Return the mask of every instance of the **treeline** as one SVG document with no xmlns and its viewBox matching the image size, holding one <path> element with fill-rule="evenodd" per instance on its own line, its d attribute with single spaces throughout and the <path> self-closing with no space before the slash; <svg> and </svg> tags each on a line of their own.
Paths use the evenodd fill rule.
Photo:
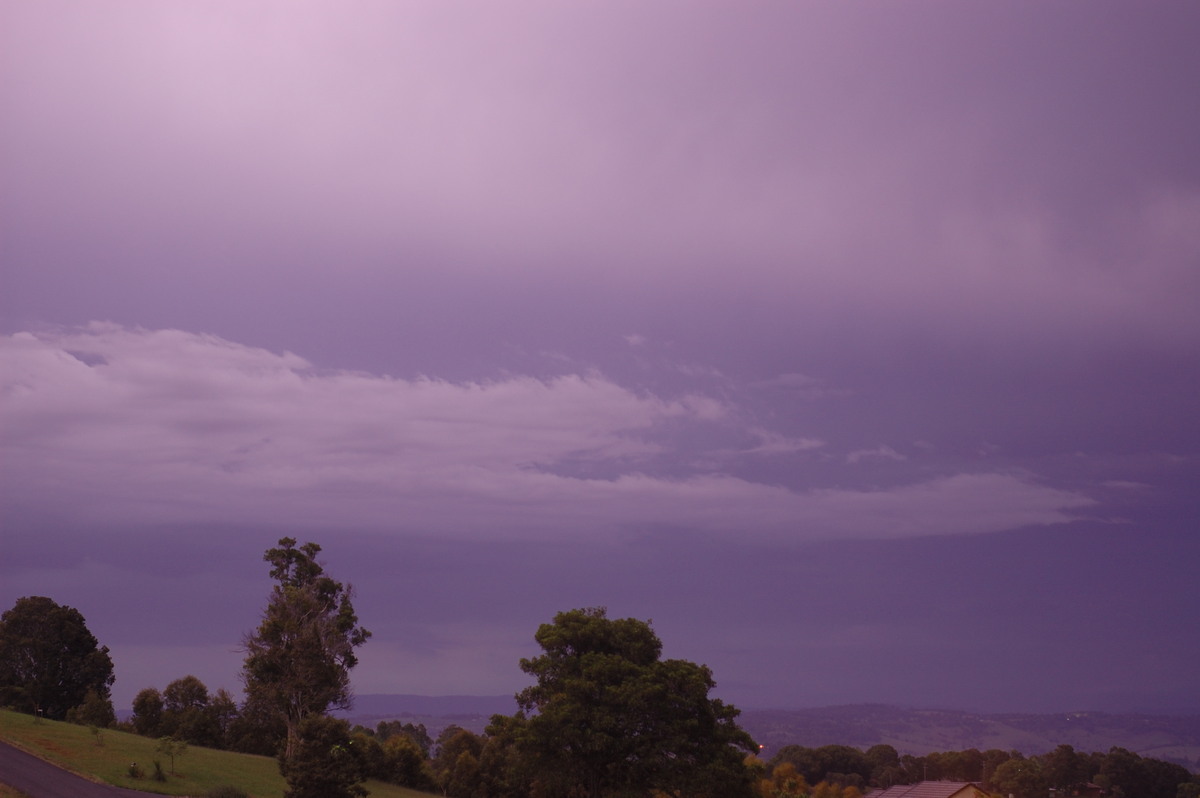
<svg viewBox="0 0 1200 798">
<path fill-rule="evenodd" d="M 789 744 L 763 762 L 758 745 L 737 723 L 738 709 L 708 695 L 716 684 L 708 667 L 685 660 L 662 658 L 662 642 L 645 620 L 609 618 L 603 607 L 560 612 L 533 635 L 542 652 L 518 664 L 535 681 L 516 695 L 517 713 L 494 716 L 482 735 L 451 726 L 432 741 L 424 726 L 386 721 L 369 730 L 328 714 L 350 705 L 349 672 L 357 663 L 356 651 L 372 634 L 358 624 L 349 587 L 325 574 L 318 545 L 285 538 L 263 555 L 275 583 L 257 628 L 244 637 L 243 703 L 221 688 L 213 695 L 197 677 L 188 674 L 159 689 L 147 686 L 137 694 L 126 729 L 161 741 L 166 752 L 181 743 L 277 757 L 287 788 L 284 798 L 361 798 L 368 777 L 457 798 L 859 798 L 871 789 L 938 779 L 976 782 L 995 795 L 1022 798 L 1107 795 L 1111 798 L 1200 798 L 1200 782 L 1184 767 L 1113 747 L 1108 753 L 1081 754 L 1064 745 L 1045 755 L 1026 757 L 1016 752 L 974 750 L 902 757 L 888 744 L 861 750 L 843 744 L 812 748 Z M 46 717 L 105 727 L 115 724 L 110 692 L 114 677 L 108 652 L 89 632 L 80 613 L 44 597 L 25 597 L 0 617 L 0 702 Z"/>
<path fill-rule="evenodd" d="M 832 789 L 852 790 L 856 793 L 931 780 L 975 782 L 992 794 L 1022 798 L 1104 795 L 1114 798 L 1200 798 L 1200 778 L 1179 764 L 1141 756 L 1118 746 L 1105 753 L 1081 753 L 1064 744 L 1045 754 L 1027 757 L 1016 751 L 973 749 L 932 753 L 922 756 L 900 755 L 892 745 L 875 745 L 864 751 L 843 744 L 812 748 L 788 744 L 771 757 L 765 765 L 765 777 L 759 781 L 762 798 L 839 798 L 828 794 Z M 841 797 L 852 798 L 854 792 Z"/>
<path fill-rule="evenodd" d="M 1026 756 L 1016 751 L 972 749 L 901 756 L 892 745 L 876 745 L 864 750 L 844 745 L 809 747 L 788 744 L 766 760 L 751 755 L 744 760 L 760 798 L 859 798 L 872 790 L 932 780 L 975 782 L 994 795 L 1022 798 L 1106 795 L 1112 798 L 1200 798 L 1200 778 L 1181 765 L 1115 747 L 1106 752 L 1083 753 L 1066 744 L 1042 755 Z M 450 798 L 514 798 L 528 795 L 538 777 L 530 762 L 523 762 L 518 737 L 523 733 L 523 719 L 496 715 L 481 735 L 451 724 L 433 740 L 423 724 L 382 721 L 373 729 L 361 726 L 347 727 L 347 737 L 362 776 L 421 790 L 437 791 Z M 141 691 L 133 703 L 134 713 L 123 727 L 150 737 L 170 736 L 198 745 L 266 755 L 277 755 L 287 731 L 269 712 L 259 712 L 247 704 L 240 709 L 224 689 L 211 696 L 198 678 L 186 675 L 160 692 L 152 687 Z"/>
<path fill-rule="evenodd" d="M 130 719 L 114 726 L 151 738 L 168 737 L 194 745 L 257 755 L 277 756 L 287 739 L 286 723 L 269 707 L 256 706 L 250 699 L 240 706 L 224 688 L 211 695 L 202 681 L 191 674 L 170 682 L 163 691 L 153 687 L 142 689 L 134 698 Z M 347 742 L 361 776 L 421 790 L 435 790 L 439 785 L 434 775 L 432 753 L 436 745 L 423 724 L 383 721 L 373 729 L 361 726 L 347 727 Z M 333 724 L 344 723 L 330 718 Z"/>
</svg>

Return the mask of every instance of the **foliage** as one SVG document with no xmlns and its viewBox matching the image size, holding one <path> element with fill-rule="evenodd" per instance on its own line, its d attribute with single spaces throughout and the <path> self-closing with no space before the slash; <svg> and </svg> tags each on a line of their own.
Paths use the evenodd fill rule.
<svg viewBox="0 0 1200 798">
<path fill-rule="evenodd" d="M 358 663 L 354 650 L 370 637 L 370 632 L 359 626 L 352 602 L 352 590 L 327 576 L 316 558 L 322 548 L 311 541 L 296 549 L 296 540 L 286 537 L 264 554 L 264 560 L 271 564 L 271 575 L 276 582 L 258 629 L 244 639 L 245 659 L 242 673 L 248 699 L 281 719 L 287 731 L 285 757 L 293 755 L 300 739 L 299 728 L 306 719 L 323 714 L 331 708 L 349 707 L 349 671 Z"/>
<path fill-rule="evenodd" d="M 785 763 L 793 766 L 797 774 L 808 784 L 827 782 L 843 785 L 860 787 L 871 777 L 875 766 L 865 753 L 845 745 L 829 745 L 816 748 L 809 748 L 797 745 L 788 745 L 780 749 L 769 761 L 769 768 L 776 768 Z M 886 751 L 876 751 L 876 758 L 889 759 Z M 893 748 L 890 753 L 896 753 Z"/>
<path fill-rule="evenodd" d="M 419 745 L 408 736 L 403 734 L 390 737 L 383 743 L 385 771 L 382 775 L 383 780 L 403 786 L 425 790 L 434 789 L 434 780 L 426 758 Z"/>
<path fill-rule="evenodd" d="M 373 735 L 382 742 L 398 735 L 402 735 L 407 737 L 420 748 L 423 757 L 429 757 L 433 743 L 424 724 L 403 723 L 397 720 L 379 722 L 374 730 Z"/>
<path fill-rule="evenodd" d="M 150 687 L 139 690 L 132 703 L 133 714 L 130 719 L 131 724 L 135 732 L 141 735 L 149 737 L 156 737 L 161 736 L 164 706 L 163 696 L 157 688 Z"/>
<path fill-rule="evenodd" d="M 1166 798 L 1176 795 L 1180 784 L 1192 781 L 1191 774 L 1181 766 L 1163 761 L 1145 758 L 1123 748 L 1113 747 L 1101 761 L 1099 772 L 1111 782 L 1113 793 L 1126 798 Z"/>
<path fill-rule="evenodd" d="M 1005 795 L 1011 794 L 1020 798 L 1039 798 L 1052 789 L 1066 795 L 1078 792 L 1089 782 L 1100 786 L 1114 798 L 1176 798 L 1182 785 L 1192 783 L 1195 779 L 1185 767 L 1174 763 L 1143 757 L 1124 748 L 1115 747 L 1106 753 L 1081 754 L 1068 745 L 1060 745 L 1055 750 L 1039 756 L 1025 757 L 1017 753 L 998 765 L 986 783 L 992 791 Z"/>
<path fill-rule="evenodd" d="M 163 693 L 152 687 L 141 689 L 134 699 L 128 727 L 139 734 L 155 738 L 167 736 L 183 740 L 190 744 L 216 748 L 229 748 L 233 736 L 232 730 L 240 714 L 236 702 L 223 687 L 210 697 L 206 686 L 196 676 L 188 675 L 170 683 Z M 264 753 L 273 754 L 274 749 Z"/>
<path fill-rule="evenodd" d="M 170 683 L 163 692 L 163 710 L 159 734 L 174 737 L 195 745 L 210 747 L 222 747 L 223 743 L 220 727 L 210 708 L 210 700 L 207 688 L 201 680 L 191 674 Z"/>
<path fill-rule="evenodd" d="M 425 752 L 420 745 L 402 726 L 407 726 L 429 738 L 424 725 L 416 727 L 396 721 L 386 721 L 378 725 L 385 733 L 383 737 L 367 728 L 360 726 L 355 726 L 350 740 L 367 776 L 415 790 L 434 790 L 433 772 Z"/>
<path fill-rule="evenodd" d="M 259 699 L 251 696 L 242 705 L 236 716 L 230 720 L 226 734 L 226 745 L 229 750 L 245 753 L 274 757 L 278 754 L 287 736 L 287 729 L 283 716 Z"/>
<path fill-rule="evenodd" d="M 886 744 L 879 744 L 869 747 L 864 755 L 867 763 L 871 770 L 869 783 L 885 788 L 889 787 L 899 782 L 903 776 L 900 766 L 900 760 L 898 752 L 893 746 Z"/>
<path fill-rule="evenodd" d="M 211 698 L 207 708 L 207 715 L 219 742 L 215 747 L 228 748 L 230 740 L 230 732 L 240 713 L 236 702 L 230 693 L 224 688 L 220 688 Z"/>
<path fill-rule="evenodd" d="M 116 725 L 116 718 L 111 699 L 101 694 L 94 689 L 89 689 L 83 702 L 68 711 L 65 719 L 69 722 L 101 729 L 108 728 Z"/>
<path fill-rule="evenodd" d="M 431 763 L 431 767 L 436 785 L 448 798 L 469 798 L 479 780 L 479 759 L 484 746 L 484 738 L 452 724 L 440 734 L 437 741 L 437 753 Z"/>
<path fill-rule="evenodd" d="M 89 725 L 87 728 L 92 735 L 96 745 L 102 747 L 104 743 L 103 738 L 103 729 L 94 725 Z"/>
<path fill-rule="evenodd" d="M 171 773 L 175 775 L 175 766 L 176 758 L 181 757 L 187 752 L 188 746 L 185 741 L 167 736 L 160 738 L 156 746 L 156 752 L 160 753 L 168 757 L 170 761 Z M 155 762 L 157 769 L 159 763 Z"/>
<path fill-rule="evenodd" d="M 526 732 L 528 723 L 522 713 L 512 716 L 494 715 L 485 731 L 486 738 L 478 759 L 478 768 L 472 772 L 472 764 L 469 759 L 456 764 L 457 791 L 459 795 L 481 794 L 493 798 L 519 798 L 546 793 L 548 788 L 543 784 L 535 784 L 536 777 L 535 764 L 522 752 L 520 744 Z M 474 784 L 473 792 L 466 792 Z"/>
<path fill-rule="evenodd" d="M 699 796 L 752 795 L 750 775 L 742 761 L 744 754 L 758 749 L 751 738 L 734 722 L 739 710 L 707 696 L 714 685 L 709 669 L 684 660 L 659 660 L 662 645 L 648 623 L 634 619 L 610 620 L 602 607 L 559 613 L 551 624 L 543 624 L 534 637 L 546 653 L 536 658 L 521 660 L 521 669 L 538 681 L 517 695 L 519 707 L 517 740 L 520 754 L 531 768 L 536 788 L 552 795 L 576 794 L 589 797 L 650 795 L 655 790 Z"/>
<path fill-rule="evenodd" d="M 758 793 L 763 798 L 807 798 L 812 789 L 803 776 L 798 773 L 794 765 L 790 762 L 783 762 L 772 769 L 770 777 L 760 779 L 757 786 Z"/>
<path fill-rule="evenodd" d="M 36 755 L 87 776 L 93 780 L 121 787 L 145 790 L 152 760 L 162 757 L 154 751 L 156 740 L 117 730 L 105 731 L 105 747 L 96 747 L 90 733 L 85 727 L 52 721 L 38 722 L 33 716 L 0 710 L 0 740 L 16 744 Z M 254 756 L 191 746 L 177 774 L 161 784 L 151 783 L 156 792 L 178 796 L 201 796 L 221 785 L 233 785 L 254 796 L 281 796 L 286 788 L 275 757 Z M 405 788 L 376 781 L 368 781 L 366 785 L 372 798 L 428 798 L 428 796 Z M 128 772 L 132 762 L 144 773 L 141 780 L 131 778 Z"/>
<path fill-rule="evenodd" d="M 4 702 L 32 713 L 42 712 L 46 718 L 63 719 L 69 710 L 85 702 L 89 689 L 105 700 L 110 700 L 110 688 L 115 679 L 108 648 L 101 646 L 88 629 L 81 613 L 73 608 L 59 605 L 47 597 L 34 596 L 19 598 L 14 606 L 0 617 L 0 695 Z"/>
<path fill-rule="evenodd" d="M 811 794 L 811 798 L 862 798 L 862 792 L 857 786 L 850 784 L 839 784 L 835 782 L 823 781 L 815 786 Z"/>
<path fill-rule="evenodd" d="M 302 721 L 298 730 L 298 744 L 291 753 L 280 757 L 280 768 L 288 786 L 284 798 L 361 798 L 368 793 L 360 784 L 365 778 L 363 762 L 352 743 L 349 724 L 345 721 L 322 715 L 311 715 Z"/>
<path fill-rule="evenodd" d="M 925 780 L 975 781 L 994 794 L 1031 798 L 1042 798 L 1052 790 L 1061 795 L 1085 794 L 1088 783 L 1100 786 L 1115 798 L 1182 798 L 1195 782 L 1187 769 L 1179 764 L 1142 757 L 1122 748 L 1113 748 L 1107 753 L 1080 754 L 1068 745 L 1060 745 L 1048 753 L 1027 757 L 1015 751 L 969 749 L 961 751 L 932 752 L 923 756 L 899 755 L 891 745 L 874 745 L 863 754 L 844 746 L 805 747 L 784 745 L 768 764 L 768 777 L 759 780 L 759 794 L 765 798 L 797 793 L 784 787 L 790 768 L 814 786 L 807 794 L 811 798 L 840 798 L 832 792 L 837 787 L 842 798 L 869 785 L 885 788 L 898 784 L 911 784 Z M 863 758 L 871 776 L 863 783 L 857 760 Z M 851 772 L 837 772 L 837 767 Z"/>
</svg>

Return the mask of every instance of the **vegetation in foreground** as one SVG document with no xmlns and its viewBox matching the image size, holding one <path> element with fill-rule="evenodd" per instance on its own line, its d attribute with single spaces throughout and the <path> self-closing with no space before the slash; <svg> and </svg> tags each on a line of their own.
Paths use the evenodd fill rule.
<svg viewBox="0 0 1200 798">
<path fill-rule="evenodd" d="M 81 614 L 44 597 L 26 597 L 0 618 L 0 705 L 22 706 L 30 715 L 0 714 L 0 736 L 68 768 L 114 785 L 173 795 L 204 795 L 210 798 L 361 798 L 369 793 L 387 798 L 436 789 L 451 798 L 858 798 L 868 789 L 940 778 L 981 783 L 986 790 L 1019 798 L 1102 793 L 1110 798 L 1200 798 L 1200 782 L 1183 767 L 1114 747 L 1106 754 L 1080 754 L 1067 745 L 1028 760 L 1016 751 L 974 750 L 902 758 L 890 744 L 863 751 L 839 744 L 813 749 L 787 744 L 764 763 L 755 742 L 737 723 L 738 709 L 708 696 L 715 683 L 707 666 L 661 658 L 662 644 L 647 621 L 608 618 L 603 607 L 560 612 L 534 635 L 544 653 L 519 664 L 537 683 L 518 693 L 516 715 L 495 715 L 482 736 L 451 726 L 433 742 L 422 725 L 384 723 L 371 731 L 327 714 L 349 705 L 349 674 L 370 632 L 358 625 L 350 587 L 329 577 L 316 559 L 321 547 L 283 537 L 265 556 L 275 583 L 258 628 L 243 640 L 245 701 L 241 708 L 224 689 L 213 696 L 191 675 L 137 694 L 128 733 L 115 729 L 109 689 L 113 678 L 108 652 L 87 630 Z"/>
<path fill-rule="evenodd" d="M 92 780 L 126 788 L 167 795 L 186 796 L 205 796 L 222 787 L 235 787 L 253 798 L 280 798 L 285 792 L 285 783 L 275 758 L 189 746 L 183 754 L 177 756 L 173 776 L 169 761 L 159 750 L 159 741 L 112 729 L 99 730 L 70 723 L 39 719 L 23 713 L 0 710 L 0 739 Z M 365 785 L 373 798 L 428 798 L 429 794 L 381 782 L 369 781 Z M 159 762 L 166 780 L 160 783 L 153 778 L 155 761 Z M 130 767 L 134 762 L 142 772 L 141 778 L 130 777 Z M 0 792 L 0 798 L 20 794 Z"/>
</svg>

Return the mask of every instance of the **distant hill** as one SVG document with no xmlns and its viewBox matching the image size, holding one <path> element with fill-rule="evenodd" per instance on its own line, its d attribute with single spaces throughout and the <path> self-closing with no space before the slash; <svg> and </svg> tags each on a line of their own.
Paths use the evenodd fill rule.
<svg viewBox="0 0 1200 798">
<path fill-rule="evenodd" d="M 489 717 L 493 714 L 513 714 L 518 708 L 513 695 L 487 696 L 454 695 L 448 696 L 430 696 L 399 694 L 368 694 L 355 696 L 353 715 L 377 715 L 392 714 L 425 715 L 441 717 L 457 715 Z"/>
<path fill-rule="evenodd" d="M 373 728 L 381 720 L 395 720 L 424 724 L 433 738 L 445 727 L 453 724 L 480 733 L 494 714 L 512 715 L 518 709 L 513 695 L 491 696 L 430 696 L 399 694 L 366 694 L 355 696 L 353 708 L 349 711 L 337 713 L 355 723 Z"/>
<path fill-rule="evenodd" d="M 934 751 L 977 749 L 1017 750 L 1027 755 L 1044 753 L 1063 743 L 1085 752 L 1107 751 L 1114 746 L 1124 747 L 1141 755 L 1177 762 L 1193 770 L 1200 770 L 1200 715 L 1181 716 L 1079 712 L 1064 714 L 980 714 L 958 711 L 908 709 L 885 705 L 857 705 L 799 710 L 745 710 L 740 723 L 770 752 L 790 743 L 813 747 L 829 744 L 842 744 L 863 748 L 882 743 L 892 745 L 902 754 L 922 755 Z"/>
<path fill-rule="evenodd" d="M 1017 750 L 1027 755 L 1044 753 L 1064 743 L 1084 752 L 1105 751 L 1116 745 L 1143 755 L 1178 763 L 1200 772 L 1200 715 L 1111 714 L 1084 712 L 1064 714 L 983 714 L 944 710 L 909 709 L 886 705 L 854 705 L 795 710 L 752 709 L 743 711 L 739 722 L 764 747 L 766 756 L 788 744 L 816 747 L 829 744 L 845 744 L 863 749 L 881 743 L 893 745 L 901 754 L 921 755 L 934 751 L 977 749 Z M 512 714 L 517 709 L 513 696 L 428 696 L 381 694 L 357 695 L 354 710 L 343 714 L 354 722 L 373 727 L 379 720 L 398 719 L 407 722 L 424 723 L 433 737 L 451 723 L 480 733 L 493 714 Z"/>
</svg>

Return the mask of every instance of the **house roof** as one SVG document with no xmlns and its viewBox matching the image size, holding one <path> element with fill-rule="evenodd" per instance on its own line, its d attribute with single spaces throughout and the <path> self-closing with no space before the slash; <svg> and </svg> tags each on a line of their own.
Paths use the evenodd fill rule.
<svg viewBox="0 0 1200 798">
<path fill-rule="evenodd" d="M 915 784 L 894 786 L 885 790 L 868 793 L 868 798 L 971 798 L 984 792 L 977 784 L 970 782 L 940 781 L 923 781 Z"/>
</svg>

